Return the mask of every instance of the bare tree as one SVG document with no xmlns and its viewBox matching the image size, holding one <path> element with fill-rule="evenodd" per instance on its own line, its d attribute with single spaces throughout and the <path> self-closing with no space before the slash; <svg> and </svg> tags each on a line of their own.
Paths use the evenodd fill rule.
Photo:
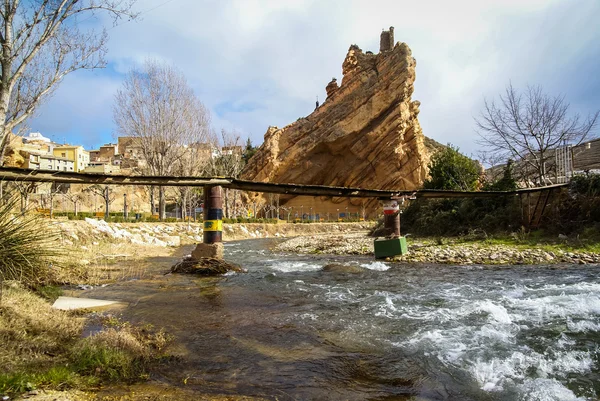
<svg viewBox="0 0 600 401">
<path fill-rule="evenodd" d="M 73 203 L 74 211 L 74 215 L 77 216 L 79 211 L 78 205 L 84 200 L 84 195 L 80 192 L 73 192 L 69 190 L 69 191 L 64 194 L 64 197 L 68 200 Z"/>
<path fill-rule="evenodd" d="M 49 96 L 64 76 L 76 70 L 100 68 L 106 65 L 104 58 L 106 50 L 107 35 L 105 31 L 99 33 L 92 30 L 79 30 L 80 23 L 101 13 L 107 13 L 116 21 L 121 18 L 135 18 L 130 8 L 136 0 L 0 0 L 0 43 L 2 47 L 0 54 L 1 79 L 0 84 L 0 156 L 3 152 L 8 135 L 17 127 L 22 125 L 36 110 L 43 100 Z"/>
<path fill-rule="evenodd" d="M 34 182 L 30 182 L 14 181 L 13 186 L 19 194 L 20 198 L 20 208 L 22 213 L 24 213 L 28 210 L 29 206 L 30 194 L 34 193 L 39 184 Z"/>
<path fill-rule="evenodd" d="M 206 165 L 210 163 L 211 159 L 210 151 L 212 147 L 212 143 L 208 144 L 204 143 L 196 143 L 186 146 L 186 149 L 181 158 L 177 159 L 175 174 L 182 176 L 200 176 L 205 170 Z M 191 210 L 196 206 L 200 193 L 197 188 L 189 187 L 178 187 L 179 201 L 181 205 L 182 215 L 182 220 L 186 219 L 188 209 L 191 217 Z"/>
<path fill-rule="evenodd" d="M 116 195 L 112 189 L 107 185 L 103 186 L 99 184 L 95 184 L 85 189 L 85 191 L 93 193 L 93 194 L 101 196 L 104 201 L 105 207 L 104 221 L 109 221 L 110 216 L 109 213 L 110 206 L 116 199 Z"/>
<path fill-rule="evenodd" d="M 210 113 L 193 92 L 182 73 L 169 65 L 152 60 L 147 60 L 142 69 L 134 69 L 128 75 L 121 89 L 116 94 L 113 115 L 118 130 L 122 135 L 137 137 L 140 143 L 146 167 L 144 172 L 159 176 L 167 176 L 176 173 L 179 160 L 185 157 L 190 146 L 206 142 L 210 137 Z M 165 196 L 164 187 L 159 187 L 159 218 L 164 220 L 165 212 Z"/>
<path fill-rule="evenodd" d="M 475 119 L 481 144 L 505 160 L 512 159 L 518 164 L 520 171 L 529 173 L 530 177 L 543 186 L 547 183 L 547 165 L 555 156 L 555 149 L 561 146 L 580 144 L 593 133 L 597 125 L 600 110 L 583 119 L 576 113 L 569 113 L 569 104 L 562 95 L 552 97 L 544 93 L 539 86 L 528 87 L 522 95 L 509 84 L 504 95 L 500 95 L 500 103 L 485 101 L 484 109 L 480 117 Z"/>
<path fill-rule="evenodd" d="M 220 140 L 222 147 L 216 156 L 211 158 L 209 162 L 205 165 L 204 174 L 211 176 L 221 176 L 237 178 L 240 175 L 245 163 L 244 156 L 244 150 L 241 144 L 240 135 L 235 131 L 228 131 L 222 128 Z M 224 194 L 225 217 L 229 218 L 233 215 L 237 215 L 237 204 L 239 191 L 235 190 L 231 190 L 226 188 Z"/>
</svg>

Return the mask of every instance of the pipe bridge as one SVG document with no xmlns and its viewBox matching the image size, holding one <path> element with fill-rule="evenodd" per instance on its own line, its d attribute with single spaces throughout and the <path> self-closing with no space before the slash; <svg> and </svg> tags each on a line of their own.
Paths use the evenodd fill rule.
<svg viewBox="0 0 600 401">
<path fill-rule="evenodd" d="M 503 196 L 519 196 L 523 213 L 528 227 L 535 227 L 540 221 L 552 194 L 569 184 L 558 184 L 544 187 L 521 189 L 513 191 L 453 191 L 421 189 L 417 190 L 385 190 L 330 186 L 255 182 L 228 177 L 139 176 L 135 175 L 112 175 L 56 171 L 58 172 L 12 168 L 0 168 L 0 181 L 31 182 L 47 182 L 69 184 L 132 185 L 190 187 L 204 187 L 203 243 L 198 245 L 193 254 L 194 258 L 222 258 L 223 253 L 222 240 L 222 206 L 221 187 L 245 191 L 303 196 L 346 197 L 361 198 L 376 198 L 383 201 L 384 225 L 387 238 L 383 240 L 375 240 L 375 257 L 384 257 L 405 254 L 407 250 L 406 239 L 400 236 L 400 213 L 398 201 L 407 198 L 489 198 Z M 527 208 L 523 206 L 524 197 L 527 202 Z M 532 197 L 536 206 L 532 210 Z"/>
<path fill-rule="evenodd" d="M 1 167 L 0 172 L 0 181 L 51 182 L 69 184 L 134 185 L 192 187 L 217 186 L 252 192 L 314 196 L 351 197 L 361 198 L 398 199 L 405 197 L 430 198 L 482 198 L 542 192 L 566 186 L 569 184 L 559 184 L 543 187 L 520 189 L 513 191 L 455 191 L 422 189 L 418 190 L 386 190 L 316 185 L 270 183 L 250 181 L 227 177 L 146 176 L 128 175 L 115 175 L 35 170 L 7 167 Z"/>
</svg>

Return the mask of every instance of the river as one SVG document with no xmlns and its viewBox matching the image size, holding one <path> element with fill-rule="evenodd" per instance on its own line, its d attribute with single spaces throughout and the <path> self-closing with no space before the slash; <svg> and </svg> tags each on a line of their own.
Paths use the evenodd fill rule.
<svg viewBox="0 0 600 401">
<path fill-rule="evenodd" d="M 599 359 L 600 321 L 600 276 L 596 265 L 513 266 L 489 267 L 477 266 L 407 265 L 376 261 L 369 256 L 285 255 L 270 251 L 275 240 L 248 240 L 225 244 L 226 259 L 240 263 L 249 272 L 214 278 L 204 278 L 182 275 L 162 275 L 177 258 L 154 258 L 141 278 L 85 292 L 85 296 L 122 300 L 130 304 L 123 311 L 124 318 L 136 322 L 147 322 L 166 329 L 177 337 L 171 351 L 179 357 L 153 371 L 151 379 L 201 393 L 236 394 L 284 400 L 592 400 L 600 393 Z M 183 248 L 178 256 L 191 252 L 191 248 Z"/>
</svg>

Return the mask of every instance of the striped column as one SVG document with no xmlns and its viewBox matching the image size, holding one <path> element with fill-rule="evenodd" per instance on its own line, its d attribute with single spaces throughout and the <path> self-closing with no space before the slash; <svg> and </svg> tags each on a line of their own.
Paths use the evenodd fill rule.
<svg viewBox="0 0 600 401">
<path fill-rule="evenodd" d="M 204 186 L 204 207 L 203 214 L 204 218 L 203 235 L 203 243 L 206 244 L 222 243 L 222 216 L 223 218 L 222 203 L 221 186 Z"/>
</svg>

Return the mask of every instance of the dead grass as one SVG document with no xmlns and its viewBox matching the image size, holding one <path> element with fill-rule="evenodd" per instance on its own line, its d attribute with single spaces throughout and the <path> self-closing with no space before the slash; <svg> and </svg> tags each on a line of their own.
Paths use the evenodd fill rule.
<svg viewBox="0 0 600 401">
<path fill-rule="evenodd" d="M 143 260 L 153 257 L 169 256 L 174 252 L 174 248 L 162 247 L 150 245 L 139 245 L 102 239 L 94 244 L 79 246 L 69 246 L 64 248 L 64 252 L 57 258 L 57 268 L 53 270 L 53 279 L 55 283 L 70 284 L 85 284 L 94 285 L 135 278 L 141 278 L 145 275 L 147 265 Z"/>
<path fill-rule="evenodd" d="M 15 282 L 5 284 L 3 300 L 0 306 L 0 351 L 0 372 L 7 372 L 18 369 L 25 368 L 31 363 L 42 365 L 53 360 L 54 356 L 63 353 L 66 346 L 77 338 L 81 332 L 83 325 L 83 320 L 72 317 L 69 313 L 51 308 L 50 304 L 36 295 L 22 288 Z"/>
<path fill-rule="evenodd" d="M 146 370 L 149 365 L 162 357 L 163 349 L 171 338 L 162 331 L 156 331 L 150 326 L 134 326 L 114 318 L 102 319 L 101 324 L 103 329 L 92 337 L 80 338 L 84 323 L 77 313 L 54 310 L 46 301 L 15 283 L 10 283 L 5 290 L 3 302 L 0 306 L 0 386 L 0 394 L 14 395 L 37 388 L 63 389 L 68 388 L 84 388 L 104 382 L 134 381 L 147 378 Z"/>
</svg>

